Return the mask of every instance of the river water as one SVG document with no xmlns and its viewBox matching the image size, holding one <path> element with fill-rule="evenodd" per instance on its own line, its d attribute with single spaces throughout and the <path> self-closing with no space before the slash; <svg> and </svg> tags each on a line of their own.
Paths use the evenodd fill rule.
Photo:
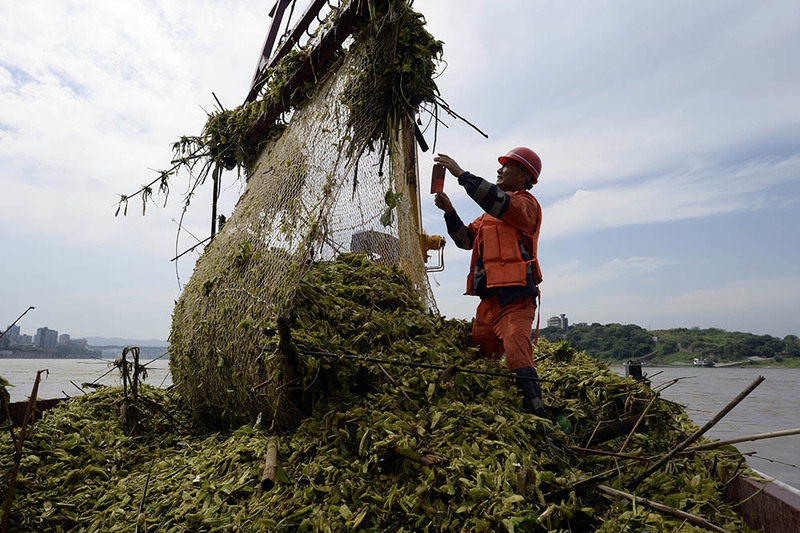
<svg viewBox="0 0 800 533">
<path fill-rule="evenodd" d="M 37 396 L 42 399 L 72 397 L 83 394 L 80 388 L 83 383 L 96 383 L 106 385 L 122 385 L 119 371 L 112 366 L 114 360 L 108 359 L 47 359 L 1 358 L 0 363 L 0 375 L 15 386 L 8 388 L 12 402 L 26 400 L 30 395 L 38 370 L 49 370 L 42 374 Z M 157 387 L 166 387 L 172 384 L 168 359 L 164 357 L 159 359 L 141 359 L 140 364 L 147 366 L 148 374 L 145 383 Z M 89 393 L 92 388 L 84 388 Z"/>
<path fill-rule="evenodd" d="M 732 410 L 705 435 L 711 438 L 723 440 L 788 429 L 800 428 L 800 369 L 755 368 L 751 367 L 731 368 L 669 367 L 643 367 L 655 390 L 677 378 L 683 378 L 661 392 L 663 398 L 682 404 L 693 421 L 699 426 L 704 425 L 761 375 L 767 379 Z M 16 386 L 8 388 L 13 402 L 25 400 L 30 394 L 37 370 L 48 369 L 49 374 L 43 374 L 38 396 L 42 399 L 81 395 L 79 387 L 84 382 L 95 382 L 107 385 L 120 385 L 119 373 L 110 366 L 112 360 L 88 359 L 0 359 L 0 375 Z M 746 460 L 752 468 L 800 489 L 800 435 L 736 444 L 741 453 L 756 452 Z M 141 361 L 149 367 L 146 383 L 158 387 L 170 386 L 171 380 L 167 358 Z M 612 366 L 613 370 L 624 375 L 623 366 Z"/>
<path fill-rule="evenodd" d="M 761 368 L 747 367 L 707 368 L 688 366 L 671 366 L 667 367 L 642 367 L 655 390 L 675 379 L 684 378 L 660 392 L 662 397 L 682 404 L 694 423 L 701 427 L 721 411 L 740 393 L 762 375 L 766 379 L 704 435 L 710 438 L 724 440 L 782 430 L 800 428 L 800 369 Z M 756 452 L 746 460 L 751 468 L 782 481 L 796 488 L 800 488 L 800 434 L 735 444 L 740 453 Z M 624 367 L 611 366 L 613 370 L 624 375 Z"/>
</svg>

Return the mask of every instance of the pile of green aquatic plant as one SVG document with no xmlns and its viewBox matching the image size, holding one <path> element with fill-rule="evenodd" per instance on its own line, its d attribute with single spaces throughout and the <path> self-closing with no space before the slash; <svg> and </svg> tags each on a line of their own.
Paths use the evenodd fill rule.
<svg viewBox="0 0 800 533">
<path fill-rule="evenodd" d="M 206 279 L 194 276 L 174 310 L 170 352 L 170 366 L 175 384 L 199 422 L 208 427 L 235 426 L 262 417 L 266 425 L 288 429 L 296 426 L 327 393 L 350 390 L 356 369 L 328 357 L 302 357 L 302 347 L 346 355 L 370 353 L 374 356 L 420 361 L 446 360 L 453 364 L 461 362 L 467 350 L 469 322 L 446 319 L 426 311 L 409 276 L 396 265 L 381 266 L 361 254 L 343 253 L 337 260 L 314 263 L 299 284 L 294 297 L 294 310 L 287 325 L 293 343 L 289 347 L 282 344 L 279 324 L 268 314 L 266 302 L 252 298 L 246 308 L 240 312 L 242 294 L 255 293 L 263 282 L 263 276 L 242 277 L 242 290 L 211 293 L 218 276 L 235 276 L 239 271 L 258 271 L 279 260 L 280 253 L 268 257 L 252 255 L 248 250 L 236 250 L 223 257 Z M 213 345 L 206 347 L 207 339 L 213 339 Z"/>
<path fill-rule="evenodd" d="M 399 269 L 377 265 L 356 254 L 316 265 L 302 285 L 288 339 L 257 322 L 246 327 L 266 330 L 264 351 L 283 358 L 289 350 L 297 360 L 295 380 L 281 382 L 302 415 L 290 429 L 265 413 L 222 431 L 208 432 L 177 389 L 166 390 L 140 385 L 135 406 L 120 388 L 108 388 L 64 402 L 35 423 L 25 442 L 8 531 L 118 532 L 347 531 L 623 531 L 682 532 L 705 531 L 700 525 L 601 493 L 597 484 L 623 490 L 657 459 L 696 430 L 680 406 L 660 399 L 647 385 L 622 377 L 565 343 L 541 342 L 534 351 L 546 401 L 560 422 L 523 413 L 519 397 L 501 362 L 483 360 L 468 343 L 469 323 L 433 315 L 422 308 L 407 277 Z M 722 469 L 735 470 L 740 457 L 731 448 L 677 456 L 631 490 L 639 496 L 706 519 L 730 531 L 750 531 L 723 498 Z M 0 434 L 0 487 L 4 487 L 15 455 L 9 430 Z M 637 432 L 607 432 L 616 422 L 640 417 L 652 402 Z M 274 483 L 261 483 L 269 448 L 278 450 Z M 133 407 L 139 414 L 134 418 L 122 415 Z"/>
</svg>

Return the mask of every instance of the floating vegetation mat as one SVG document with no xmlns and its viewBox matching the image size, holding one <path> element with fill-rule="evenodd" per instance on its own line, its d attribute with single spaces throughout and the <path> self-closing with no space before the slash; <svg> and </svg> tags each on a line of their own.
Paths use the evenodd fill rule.
<svg viewBox="0 0 800 533">
<path fill-rule="evenodd" d="M 303 396 L 303 417 L 292 431 L 276 426 L 272 417 L 255 418 L 234 429 L 204 434 L 178 392 L 141 385 L 133 408 L 120 388 L 107 388 L 62 403 L 36 422 L 25 443 L 10 513 L 9 532 L 90 532 L 431 531 L 521 531 L 686 532 L 707 530 L 684 519 L 599 492 L 598 482 L 703 518 L 729 531 L 750 531 L 724 499 L 720 470 L 735 470 L 741 459 L 733 448 L 677 456 L 633 489 L 625 488 L 648 467 L 696 429 L 680 406 L 656 398 L 636 432 L 614 429 L 621 421 L 638 419 L 656 395 L 648 386 L 619 375 L 566 344 L 541 342 L 534 353 L 553 421 L 523 413 L 513 380 L 504 376 L 504 363 L 484 360 L 467 344 L 469 322 L 445 319 L 424 311 L 408 278 L 399 269 L 379 266 L 358 255 L 346 255 L 339 260 L 315 265 L 299 291 L 290 344 L 299 360 L 300 377 L 286 387 Z M 15 455 L 9 430 L 0 433 L 0 489 L 7 487 Z M 274 480 L 261 483 L 269 448 L 278 451 Z M 129 426 L 132 407 L 138 414 L 135 432 Z"/>
</svg>

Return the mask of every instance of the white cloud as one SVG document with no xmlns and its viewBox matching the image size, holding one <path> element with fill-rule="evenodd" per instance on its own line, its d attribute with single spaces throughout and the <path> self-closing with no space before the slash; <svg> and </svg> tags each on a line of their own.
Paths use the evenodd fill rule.
<svg viewBox="0 0 800 533">
<path fill-rule="evenodd" d="M 200 8 L 192 4 L 158 4 L 125 3 L 81 5 L 49 1 L 47 6 L 19 3 L 3 4 L 2 20 L 24 20 L 26 24 L 8 24 L 0 40 L 6 53 L 0 65 L 0 95 L 4 102 L 0 123 L 0 154 L 6 204 L 0 212 L 0 223 L 11 224 L 20 232 L 60 234 L 62 238 L 82 246 L 123 244 L 153 250 L 153 238 L 167 243 L 174 239 L 175 226 L 151 205 L 146 220 L 130 221 L 141 209 L 138 199 L 131 200 L 128 219 L 114 219 L 114 204 L 120 194 L 130 194 L 157 176 L 152 170 L 170 167 L 171 143 L 183 134 L 199 134 L 206 117 L 199 105 L 211 106 L 213 90 L 233 107 L 243 99 L 259 48 L 252 40 L 261 41 L 266 30 L 247 10 L 255 5 L 212 3 Z M 186 176 L 173 181 L 168 216 L 178 216 Z M 199 218 L 206 227 L 207 210 L 203 207 L 191 211 L 189 221 Z M 242 60 L 233 61 L 225 54 L 215 53 L 221 41 L 227 41 L 226 49 Z"/>
<path fill-rule="evenodd" d="M 632 257 L 615 259 L 596 265 L 587 265 L 575 260 L 548 268 L 546 283 L 547 294 L 567 295 L 581 293 L 592 287 L 603 285 L 621 285 L 637 277 L 646 276 L 658 270 L 674 264 L 674 260 L 654 257 Z"/>
<path fill-rule="evenodd" d="M 736 167 L 694 168 L 675 175 L 593 190 L 578 190 L 570 197 L 546 207 L 542 239 L 553 239 L 610 228 L 704 217 L 737 211 L 758 209 L 765 203 L 763 191 L 776 184 L 800 180 L 800 156 L 794 156 L 781 161 L 755 161 Z"/>
</svg>

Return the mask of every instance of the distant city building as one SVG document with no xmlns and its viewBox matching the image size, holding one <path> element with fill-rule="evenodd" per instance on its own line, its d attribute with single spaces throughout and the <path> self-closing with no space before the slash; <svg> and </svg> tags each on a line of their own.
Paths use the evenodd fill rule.
<svg viewBox="0 0 800 533">
<path fill-rule="evenodd" d="M 554 316 L 549 318 L 547 322 L 547 327 L 555 327 L 560 329 L 566 331 L 568 327 L 568 319 L 565 314 L 560 314 L 560 316 Z"/>
<path fill-rule="evenodd" d="M 58 331 L 50 329 L 46 327 L 42 327 L 37 329 L 34 339 L 34 345 L 40 348 L 49 349 L 55 348 L 58 343 Z"/>
<path fill-rule="evenodd" d="M 17 344 L 20 333 L 20 327 L 17 325 L 12 325 L 8 330 L 2 338 L 0 338 L 0 348 L 7 348 Z"/>
<path fill-rule="evenodd" d="M 89 349 L 88 343 L 87 339 L 83 338 L 77 339 L 69 339 L 65 346 L 73 348 L 84 349 Z"/>
<path fill-rule="evenodd" d="M 16 325 L 9 327 L 7 334 L 0 338 L 0 349 L 12 349 L 16 346 L 34 346 L 45 349 L 51 350 L 61 348 L 69 348 L 68 352 L 78 350 L 89 350 L 88 342 L 86 338 L 74 339 L 68 334 L 63 334 L 59 335 L 58 331 L 45 327 L 38 328 L 34 336 L 20 333 L 20 327 Z"/>
</svg>

